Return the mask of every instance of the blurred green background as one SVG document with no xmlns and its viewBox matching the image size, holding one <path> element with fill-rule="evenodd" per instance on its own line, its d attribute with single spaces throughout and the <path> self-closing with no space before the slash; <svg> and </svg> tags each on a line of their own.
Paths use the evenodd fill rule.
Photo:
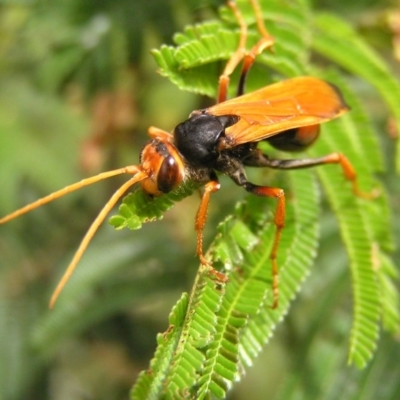
<svg viewBox="0 0 400 400">
<path fill-rule="evenodd" d="M 139 371 L 147 368 L 156 346 L 156 334 L 167 329 L 169 311 L 182 292 L 190 290 L 197 265 L 193 222 L 199 199 L 194 195 L 168 212 L 163 221 L 147 225 L 142 230 L 117 232 L 104 223 L 53 311 L 49 311 L 47 306 L 51 293 L 89 225 L 104 203 L 126 178 L 122 176 L 83 189 L 0 227 L 0 400 L 73 399 L 125 399 Z M 138 163 L 140 149 L 147 140 L 146 128 L 152 124 L 169 131 L 206 100 L 181 91 L 157 74 L 149 49 L 172 42 L 172 34 L 187 24 L 215 16 L 220 1 L 154 0 L 2 0 L 0 6 L 0 216 L 4 215 L 61 187 L 102 171 Z M 374 360 L 363 372 L 346 366 L 347 342 L 351 325 L 351 289 L 346 257 L 333 216 L 327 210 L 321 217 L 324 221 L 318 265 L 322 266 L 308 279 L 291 312 L 257 362 L 230 394 L 231 399 L 400 399 L 400 347 L 398 339 L 383 334 Z M 395 1 L 360 0 L 356 2 L 325 0 L 314 0 L 315 11 L 327 10 L 341 14 L 355 26 L 392 67 L 394 75 L 400 76 L 399 64 L 395 57 L 400 33 L 400 3 Z M 371 87 L 362 87 L 366 105 L 381 135 L 380 139 L 386 155 L 388 172 L 382 178 L 390 189 L 396 238 L 400 238 L 400 186 L 393 170 L 394 149 L 389 115 Z M 245 193 L 223 178 L 223 189 L 213 197 L 206 237 L 211 238 L 217 224 Z"/>
</svg>

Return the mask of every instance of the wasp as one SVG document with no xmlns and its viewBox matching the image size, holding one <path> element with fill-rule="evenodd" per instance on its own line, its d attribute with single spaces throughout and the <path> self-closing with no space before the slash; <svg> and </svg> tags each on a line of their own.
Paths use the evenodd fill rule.
<svg viewBox="0 0 400 400">
<path fill-rule="evenodd" d="M 34 202 L 0 219 L 0 225 L 17 217 L 76 190 L 107 178 L 122 174 L 133 176 L 115 192 L 100 212 L 89 228 L 66 271 L 55 290 L 50 302 L 52 307 L 85 251 L 98 228 L 121 197 L 134 185 L 139 184 L 142 190 L 152 196 L 158 196 L 171 191 L 189 179 L 205 187 L 195 219 L 197 238 L 196 252 L 202 264 L 209 266 L 211 272 L 221 281 L 226 281 L 225 275 L 213 269 L 203 253 L 203 234 L 211 194 L 221 189 L 217 173 L 226 174 L 238 185 L 254 195 L 276 199 L 277 203 L 274 218 L 276 230 L 271 252 L 273 308 L 278 306 L 279 292 L 277 254 L 280 240 L 285 221 L 285 194 L 282 188 L 258 185 L 248 181 L 244 167 L 265 167 L 284 170 L 313 167 L 328 164 L 339 164 L 357 196 L 370 197 L 359 189 L 355 171 L 348 159 L 341 153 L 334 153 L 319 158 L 291 159 L 272 159 L 258 148 L 259 142 L 265 141 L 279 150 L 292 152 L 303 151 L 317 139 L 320 131 L 320 124 L 341 116 L 349 110 L 339 90 L 333 85 L 323 80 L 309 76 L 293 78 L 270 85 L 248 94 L 244 94 L 246 77 L 257 56 L 265 50 L 273 48 L 274 40 L 265 27 L 259 5 L 255 0 L 251 0 L 255 15 L 260 38 L 252 49 L 246 51 L 247 26 L 235 2 L 228 2 L 228 6 L 233 10 L 240 28 L 240 37 L 238 47 L 227 63 L 219 79 L 217 103 L 211 107 L 193 111 L 187 120 L 176 126 L 172 133 L 153 127 L 148 130 L 150 139 L 141 152 L 139 165 L 132 165 L 99 174 L 68 186 Z M 242 63 L 236 97 L 228 100 L 227 95 L 231 73 Z"/>
</svg>

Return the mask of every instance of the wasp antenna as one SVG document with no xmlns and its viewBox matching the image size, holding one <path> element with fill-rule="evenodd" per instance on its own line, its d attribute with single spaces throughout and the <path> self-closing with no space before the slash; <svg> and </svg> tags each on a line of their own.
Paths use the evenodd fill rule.
<svg viewBox="0 0 400 400">
<path fill-rule="evenodd" d="M 147 174 L 141 171 L 125 183 L 114 193 L 93 222 L 81 242 L 72 260 L 53 293 L 49 304 L 49 308 L 53 307 L 56 301 L 75 269 L 77 265 L 89 244 L 97 230 L 108 214 L 117 202 L 129 188 L 143 179 L 147 178 Z"/>
<path fill-rule="evenodd" d="M 92 177 L 84 179 L 78 182 L 71 185 L 67 186 L 40 199 L 19 209 L 0 219 L 0 224 L 3 224 L 7 222 L 33 210 L 41 206 L 79 189 L 105 179 L 118 175 L 126 173 L 129 174 L 135 174 L 139 172 L 140 168 L 136 166 L 129 166 L 101 173 Z"/>
<path fill-rule="evenodd" d="M 168 141 L 172 141 L 173 137 L 174 136 L 170 133 L 162 129 L 152 126 L 151 125 L 148 129 L 148 135 L 153 139 L 157 138 L 161 138 Z"/>
</svg>

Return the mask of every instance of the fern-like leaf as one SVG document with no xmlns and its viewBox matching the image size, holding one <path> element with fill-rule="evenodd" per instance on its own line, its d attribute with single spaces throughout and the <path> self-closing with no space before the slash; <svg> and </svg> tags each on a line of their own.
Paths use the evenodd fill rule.
<svg viewBox="0 0 400 400">
<path fill-rule="evenodd" d="M 349 362 L 353 362 L 361 368 L 369 361 L 375 348 L 378 336 L 380 319 L 383 312 L 377 274 L 377 259 L 384 255 L 382 249 L 391 250 L 393 245 L 393 240 L 387 228 L 390 220 L 387 196 L 383 188 L 379 188 L 380 194 L 379 198 L 373 201 L 356 198 L 348 186 L 343 186 L 343 179 L 338 172 L 328 168 L 319 168 L 318 172 L 333 209 L 339 221 L 342 236 L 348 252 L 353 285 L 354 307 L 354 319 L 350 343 Z M 351 161 L 358 174 L 360 185 L 367 192 L 377 188 L 377 182 L 371 179 L 371 173 L 381 169 L 382 162 L 379 155 L 377 144 L 360 104 L 343 82 L 339 80 L 342 89 L 352 108 L 352 112 L 340 119 L 326 126 L 324 133 L 314 148 L 310 151 L 312 155 L 333 153 L 339 148 L 346 149 L 346 155 Z M 332 78 L 332 74 L 327 75 Z M 366 158 L 369 162 L 365 163 Z"/>
<path fill-rule="evenodd" d="M 377 243 L 379 257 L 384 256 L 383 250 L 389 251 L 393 250 L 393 239 L 388 228 L 390 219 L 387 195 L 380 187 L 381 197 L 373 201 L 356 200 L 350 190 L 350 185 L 343 189 L 343 179 L 337 169 L 326 167 L 319 169 L 319 173 L 333 208 L 338 216 L 343 238 L 350 257 L 350 267 L 353 275 L 355 319 L 352 332 L 349 361 L 355 361 L 358 366 L 364 366 L 371 356 L 375 347 L 378 334 L 379 319 L 382 311 L 393 323 L 400 318 L 388 310 L 393 311 L 397 300 L 381 308 L 380 293 L 372 255 L 373 243 Z M 314 48 L 326 57 L 360 75 L 376 86 L 391 107 L 393 107 L 400 102 L 393 88 L 398 86 L 383 62 L 374 53 L 345 23 L 334 16 L 322 14 L 312 18 L 306 5 L 302 2 L 297 2 L 296 7 L 284 6 L 278 2 L 268 2 L 264 7 L 264 14 L 267 20 L 276 18 L 275 23 L 268 27 L 276 38 L 276 54 L 262 54 L 258 61 L 279 73 L 288 76 L 311 68 L 307 65 L 308 46 L 311 32 L 305 27 L 311 18 L 315 33 L 311 42 Z M 360 185 L 367 192 L 379 187 L 372 174 L 384 169 L 377 140 L 370 123 L 358 100 L 348 88 L 344 96 L 353 109 L 352 113 L 324 127 L 322 138 L 310 152 L 314 156 L 331 153 L 343 148 L 357 171 Z M 178 57 L 182 69 L 196 67 L 200 56 L 195 49 L 207 47 L 201 45 L 203 38 L 201 34 L 203 27 L 200 25 L 185 31 L 191 33 L 179 36 L 179 45 L 175 51 L 178 55 L 183 45 L 186 63 L 182 64 L 183 57 Z M 254 16 L 244 4 L 240 2 L 242 12 L 250 26 L 254 21 Z M 346 88 L 345 82 L 336 74 L 330 73 L 324 78 L 337 83 L 339 87 Z M 230 10 L 222 8 L 222 17 L 231 23 L 232 17 Z M 386 274 L 383 279 L 387 284 L 393 278 Z M 214 22 L 216 33 L 224 28 Z M 210 24 L 207 28 L 207 41 L 210 34 Z M 297 39 L 288 40 L 291 34 L 295 35 Z M 346 41 L 341 35 L 346 31 Z M 202 54 L 200 59 L 207 59 L 206 55 Z M 297 65 L 292 69 L 286 67 L 290 65 Z M 354 63 L 355 58 L 363 61 Z M 227 48 L 234 48 L 231 42 Z M 227 54 L 223 53 L 221 58 L 225 58 Z M 218 33 L 213 40 L 218 40 Z M 221 41 L 216 47 L 223 45 Z M 209 54 L 207 58 L 214 60 Z M 338 25 L 344 29 L 337 29 Z"/>
<path fill-rule="evenodd" d="M 295 295 L 311 266 L 317 247 L 317 230 L 318 198 L 314 175 L 311 171 L 303 171 L 292 174 L 299 190 L 292 201 L 288 205 L 288 229 L 282 242 L 279 260 L 282 264 L 280 275 L 281 279 L 280 292 L 280 306 L 278 310 L 269 309 L 272 302 L 271 284 L 272 280 L 269 256 L 274 234 L 270 211 L 271 206 L 265 199 L 249 196 L 218 229 L 225 234 L 218 237 L 210 249 L 215 265 L 222 263 L 226 265 L 234 264 L 237 257 L 243 261 L 227 272 L 228 282 L 224 288 L 208 276 L 206 267 L 201 267 L 198 277 L 193 289 L 179 343 L 171 360 L 171 368 L 158 395 L 167 398 L 186 398 L 185 396 L 201 399 L 206 398 L 212 393 L 216 398 L 224 398 L 228 390 L 244 369 L 239 366 L 252 363 L 278 323 L 287 311 L 290 301 Z M 148 385 L 149 378 L 143 383 L 143 374 L 134 389 L 135 394 L 142 385 Z M 153 376 L 155 369 L 151 368 L 151 378 L 158 382 L 159 376 Z M 231 258 L 230 247 L 235 244 L 234 258 Z M 170 340 L 177 344 L 176 338 L 171 336 Z"/>
<path fill-rule="evenodd" d="M 270 251 L 275 233 L 272 214 L 274 202 L 249 196 L 219 228 L 217 237 L 209 251 L 214 267 L 224 270 L 228 278 L 226 285 L 216 282 L 208 267 L 201 266 L 188 303 L 186 317 L 178 329 L 172 327 L 163 335 L 149 372 L 143 373 L 132 393 L 133 399 L 147 390 L 151 397 L 180 398 L 224 398 L 235 380 L 239 379 L 244 367 L 250 366 L 271 335 L 276 325 L 284 316 L 311 267 L 317 250 L 319 197 L 313 171 L 286 173 L 291 183 L 272 176 L 268 184 L 288 188 L 287 215 L 278 254 L 280 286 L 279 309 L 272 310 Z M 389 73 L 358 39 L 352 36 L 353 46 L 342 45 L 342 56 L 334 49 L 341 46 L 342 42 L 329 46 L 336 37 L 326 22 L 330 18 L 320 15 L 313 18 L 307 2 L 301 0 L 288 4 L 276 0 L 261 3 L 269 29 L 276 39 L 275 54 L 265 53 L 259 56 L 248 83 L 249 90 L 275 80 L 306 73 L 320 75 L 343 88 L 345 97 L 353 109 L 352 113 L 324 126 L 320 141 L 309 152 L 314 156 L 332 153 L 342 149 L 357 171 L 360 187 L 366 192 L 379 188 L 381 196 L 373 201 L 356 198 L 337 165 L 318 168 L 318 173 L 330 204 L 338 219 L 342 237 L 348 253 L 353 284 L 354 318 L 350 341 L 349 361 L 362 368 L 371 358 L 377 342 L 381 316 L 391 331 L 399 326 L 398 298 L 393 285 L 394 272 L 385 252 L 393 249 L 393 240 L 389 228 L 389 210 L 387 196 L 372 175 L 382 169 L 382 160 L 372 127 L 359 101 L 337 72 L 324 72 L 309 64 L 310 46 L 332 61 L 346 67 L 343 60 L 361 55 L 373 65 L 352 70 L 373 83 L 373 71 L 379 69 L 383 79 L 377 86 L 386 100 L 393 106 L 397 96 L 388 94 Z M 221 12 L 223 21 L 214 21 L 189 27 L 175 37 L 176 47 L 164 46 L 153 52 L 161 73 L 184 90 L 215 96 L 221 61 L 225 61 L 236 48 L 239 38 L 239 30 L 230 10 L 224 7 Z M 189 194 L 194 188 L 151 200 L 140 194 L 132 194 L 120 209 L 120 215 L 111 221 L 115 226 L 136 229 L 144 222 L 157 219 L 177 200 Z M 254 16 L 248 3 L 243 0 L 237 2 L 249 26 L 249 47 L 258 39 Z M 233 87 L 238 76 L 232 75 Z"/>
</svg>

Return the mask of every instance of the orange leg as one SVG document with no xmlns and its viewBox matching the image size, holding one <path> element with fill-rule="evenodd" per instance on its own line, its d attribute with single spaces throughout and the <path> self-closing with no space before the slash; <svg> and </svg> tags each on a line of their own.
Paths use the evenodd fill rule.
<svg viewBox="0 0 400 400">
<path fill-rule="evenodd" d="M 356 196 L 367 199 L 371 199 L 376 198 L 380 193 L 376 190 L 369 192 L 363 192 L 359 187 L 355 170 L 349 160 L 341 153 L 334 153 L 324 156 L 316 158 L 296 159 L 272 159 L 265 155 L 260 151 L 256 151 L 253 155 L 245 160 L 245 165 L 255 167 L 266 167 L 276 169 L 288 170 L 308 168 L 328 164 L 338 164 L 341 166 L 344 176 L 352 185 L 353 192 Z"/>
<path fill-rule="evenodd" d="M 201 199 L 200 205 L 196 215 L 195 222 L 195 229 L 197 233 L 197 244 L 196 253 L 200 260 L 201 264 L 207 266 L 218 281 L 222 282 L 226 282 L 227 280 L 226 276 L 213 268 L 210 264 L 205 258 L 203 252 L 203 232 L 207 218 L 208 208 L 211 193 L 217 192 L 220 188 L 220 185 L 216 177 L 205 185 L 203 195 Z"/>
<path fill-rule="evenodd" d="M 248 52 L 245 47 L 247 39 L 247 26 L 239 9 L 233 1 L 229 1 L 228 5 L 234 13 L 240 27 L 240 35 L 238 47 L 226 64 L 225 68 L 219 79 L 218 103 L 225 101 L 227 98 L 227 92 L 231 75 L 239 63 L 243 60 L 243 64 L 238 89 L 238 95 L 243 94 L 246 77 L 250 68 L 253 64 L 256 56 L 263 52 L 266 48 L 271 48 L 274 43 L 274 39 L 268 32 L 265 27 L 261 10 L 257 1 L 258 0 L 251 0 L 252 5 L 255 12 L 257 26 L 261 36 L 259 42 Z"/>
<path fill-rule="evenodd" d="M 255 151 L 253 156 L 246 159 L 245 165 L 256 167 L 267 167 L 275 169 L 298 169 L 312 167 L 327 164 L 340 164 L 345 178 L 352 184 L 352 188 L 355 195 L 367 199 L 371 199 L 380 194 L 375 191 L 368 193 L 361 191 L 358 184 L 356 172 L 348 159 L 342 153 L 333 153 L 323 157 L 306 159 L 289 159 L 285 160 L 275 159 L 271 159 L 259 151 Z M 257 186 L 247 181 L 244 175 L 241 175 L 239 179 L 234 180 L 249 192 L 259 196 L 272 197 L 278 199 L 274 222 L 276 226 L 276 232 L 270 256 L 272 267 L 272 275 L 273 281 L 272 286 L 274 299 L 272 308 L 278 307 L 279 293 L 278 267 L 276 258 L 282 230 L 284 226 L 285 214 L 285 196 L 282 189 L 276 188 Z"/>
<path fill-rule="evenodd" d="M 326 164 L 331 163 L 338 164 L 342 167 L 343 173 L 346 179 L 351 182 L 352 186 L 353 192 L 356 196 L 366 199 L 372 199 L 376 198 L 379 194 L 379 190 L 374 190 L 371 192 L 364 192 L 359 188 L 356 173 L 352 165 L 348 159 L 344 155 L 340 153 L 333 153 L 321 158 L 321 162 L 318 164 Z"/>
<path fill-rule="evenodd" d="M 277 199 L 277 204 L 275 212 L 274 223 L 276 227 L 276 231 L 270 255 L 270 258 L 272 266 L 272 281 L 273 303 L 271 307 L 273 309 L 277 307 L 279 302 L 279 281 L 277 257 L 278 249 L 285 220 L 285 197 L 284 190 L 279 188 L 268 187 L 255 185 L 247 182 L 242 185 L 248 192 L 259 196 L 268 197 Z"/>
<path fill-rule="evenodd" d="M 203 252 L 203 232 L 207 217 L 208 211 L 208 207 L 211 193 L 217 192 L 220 188 L 219 182 L 215 180 L 212 180 L 205 185 L 203 195 L 201 199 L 200 205 L 195 218 L 195 229 L 197 233 L 197 244 L 196 253 L 199 257 L 200 261 L 204 266 L 209 264 L 204 257 Z"/>
</svg>

